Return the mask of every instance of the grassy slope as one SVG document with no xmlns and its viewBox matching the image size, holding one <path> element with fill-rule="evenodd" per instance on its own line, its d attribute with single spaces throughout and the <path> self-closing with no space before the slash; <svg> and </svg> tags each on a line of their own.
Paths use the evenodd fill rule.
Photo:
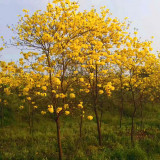
<svg viewBox="0 0 160 160">
<path fill-rule="evenodd" d="M 106 111 L 103 117 L 102 129 L 103 141 L 103 146 L 99 148 L 98 144 L 96 127 L 95 117 L 93 121 L 84 120 L 83 128 L 83 135 L 81 139 L 79 139 L 79 117 L 75 118 L 71 117 L 61 117 L 61 128 L 62 144 L 64 156 L 64 159 L 69 160 L 113 160 L 143 160 L 147 159 L 160 160 L 160 109 L 158 105 L 153 108 L 150 104 L 145 106 L 144 121 L 144 128 L 142 131 L 140 128 L 140 119 L 136 117 L 136 124 L 137 132 L 135 137 L 136 139 L 136 144 L 135 148 L 132 148 L 130 142 L 130 126 L 131 120 L 129 116 L 131 111 L 129 107 L 126 106 L 125 111 L 125 116 L 123 120 L 123 127 L 119 130 L 119 116 L 116 109 L 110 111 Z M 56 130 L 54 122 L 48 115 L 44 116 L 37 114 L 34 119 L 34 130 L 33 137 L 29 134 L 29 130 L 27 121 L 27 117 L 22 113 L 16 113 L 6 109 L 5 115 L 6 113 L 5 123 L 6 125 L 2 128 L 0 128 L 0 159 L 24 159 L 22 160 L 29 159 L 27 160 L 35 159 L 54 160 L 58 159 L 58 152 L 56 140 Z"/>
</svg>

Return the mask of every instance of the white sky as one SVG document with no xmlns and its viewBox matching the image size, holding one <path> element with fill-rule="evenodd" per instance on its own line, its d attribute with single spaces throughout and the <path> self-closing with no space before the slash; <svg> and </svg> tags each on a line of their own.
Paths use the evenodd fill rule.
<svg viewBox="0 0 160 160">
<path fill-rule="evenodd" d="M 126 17 L 129 17 L 129 21 L 133 22 L 132 23 L 131 25 L 133 30 L 134 27 L 138 29 L 139 35 L 144 40 L 148 40 L 152 39 L 149 37 L 154 36 L 153 43 L 154 52 L 156 53 L 156 51 L 160 49 L 160 19 L 159 21 L 160 13 L 160 0 L 79 0 L 80 6 L 80 10 L 84 10 L 85 9 L 89 10 L 93 4 L 97 10 L 102 6 L 106 5 L 105 6 L 110 9 L 110 11 L 113 15 L 113 17 L 117 17 L 121 20 Z M 32 14 L 35 10 L 40 9 L 45 9 L 45 7 L 48 2 L 52 2 L 52 0 L 0 0 L 0 36 L 5 36 L 3 37 L 7 39 L 11 38 L 12 34 L 11 33 L 6 26 L 7 25 L 15 24 L 19 20 L 18 19 L 17 15 L 22 14 L 22 10 L 24 9 L 28 9 Z M 0 60 L 4 60 L 8 61 L 13 60 L 18 60 L 20 51 L 12 47 L 12 48 L 2 51 L 1 54 Z"/>
</svg>

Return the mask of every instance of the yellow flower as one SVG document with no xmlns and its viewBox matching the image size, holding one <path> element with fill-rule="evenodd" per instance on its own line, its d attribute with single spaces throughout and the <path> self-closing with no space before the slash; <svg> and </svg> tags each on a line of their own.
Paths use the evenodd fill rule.
<svg viewBox="0 0 160 160">
<path fill-rule="evenodd" d="M 47 94 L 45 93 L 40 93 L 42 94 L 40 95 L 45 97 Z"/>
<path fill-rule="evenodd" d="M 24 109 L 24 106 L 21 105 L 19 108 L 20 109 Z"/>
<path fill-rule="evenodd" d="M 70 113 L 70 111 L 65 111 L 65 115 L 69 115 Z"/>
<path fill-rule="evenodd" d="M 90 79 L 93 79 L 94 77 L 94 73 L 90 73 Z"/>
<path fill-rule="evenodd" d="M 60 79 L 55 77 L 54 76 L 53 81 L 55 85 L 60 85 L 61 83 Z"/>
<path fill-rule="evenodd" d="M 62 109 L 62 107 L 58 107 L 56 111 L 58 114 Z"/>
<path fill-rule="evenodd" d="M 30 102 L 31 98 L 32 97 L 27 97 L 27 101 L 28 99 Z"/>
<path fill-rule="evenodd" d="M 34 109 L 37 109 L 38 107 L 39 106 L 34 106 Z"/>
<path fill-rule="evenodd" d="M 40 87 L 39 83 L 38 85 L 36 85 L 37 88 L 41 88 Z"/>
<path fill-rule="evenodd" d="M 101 84 L 97 84 L 98 87 L 102 87 L 102 85 Z"/>
<path fill-rule="evenodd" d="M 79 78 L 80 83 L 81 82 L 84 82 L 84 78 Z"/>
<path fill-rule="evenodd" d="M 93 116 L 88 116 L 87 118 L 90 120 L 94 119 L 93 118 Z"/>
<path fill-rule="evenodd" d="M 80 92 L 83 92 L 84 90 L 85 89 L 80 89 Z"/>
<path fill-rule="evenodd" d="M 65 98 L 67 96 L 65 94 L 61 93 L 59 95 L 60 98 Z"/>
<path fill-rule="evenodd" d="M 54 39 L 52 39 L 54 38 L 49 35 L 51 34 L 46 33 L 44 35 L 43 33 L 42 40 L 45 42 L 53 42 Z"/>
<path fill-rule="evenodd" d="M 48 110 L 51 114 L 52 113 L 54 112 L 53 105 L 48 105 Z"/>
<path fill-rule="evenodd" d="M 29 88 L 24 88 L 23 90 L 24 92 L 28 92 L 29 90 Z"/>
<path fill-rule="evenodd" d="M 46 86 L 42 86 L 42 90 L 47 90 L 47 87 Z"/>
<path fill-rule="evenodd" d="M 70 93 L 70 98 L 75 98 L 75 94 L 74 93 Z"/>
<path fill-rule="evenodd" d="M 70 88 L 70 91 L 74 91 L 74 89 L 72 88 Z"/>
<path fill-rule="evenodd" d="M 83 109 L 83 102 L 80 102 L 80 104 L 78 104 L 78 107 L 81 109 Z"/>
<path fill-rule="evenodd" d="M 26 9 L 21 10 L 26 13 L 28 13 L 30 11 Z"/>
<path fill-rule="evenodd" d="M 44 115 L 46 114 L 46 111 L 41 111 L 41 114 Z"/>
<path fill-rule="evenodd" d="M 85 92 L 88 93 L 90 92 L 89 89 L 85 89 Z"/>
<path fill-rule="evenodd" d="M 52 93 L 56 93 L 56 91 L 54 90 L 52 90 Z"/>
<path fill-rule="evenodd" d="M 56 94 L 56 98 L 59 98 L 59 94 Z"/>
<path fill-rule="evenodd" d="M 36 92 L 36 95 L 40 95 L 40 92 Z"/>
<path fill-rule="evenodd" d="M 70 108 L 69 107 L 69 105 L 68 104 L 64 104 L 64 109 Z"/>
<path fill-rule="evenodd" d="M 10 95 L 10 91 L 9 88 L 4 88 L 4 92 L 8 95 Z"/>
<path fill-rule="evenodd" d="M 105 92 L 103 90 L 98 90 L 100 91 L 97 93 L 102 94 Z"/>
<path fill-rule="evenodd" d="M 78 72 L 79 71 L 74 71 L 73 74 L 77 74 Z"/>
<path fill-rule="evenodd" d="M 111 90 L 112 91 L 115 89 L 114 86 L 113 87 L 111 82 L 108 82 L 107 85 L 104 86 L 105 89 L 108 96 L 112 95 L 111 94 Z"/>
</svg>

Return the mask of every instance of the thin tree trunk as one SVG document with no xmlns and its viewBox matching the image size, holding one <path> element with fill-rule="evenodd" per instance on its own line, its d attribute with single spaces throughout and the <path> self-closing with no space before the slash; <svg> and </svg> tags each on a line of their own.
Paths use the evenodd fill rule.
<svg viewBox="0 0 160 160">
<path fill-rule="evenodd" d="M 137 107 L 136 108 L 135 96 L 133 91 L 131 88 L 132 92 L 132 97 L 133 101 L 134 109 L 132 116 L 132 120 L 131 133 L 131 143 L 133 147 L 134 145 L 134 135 L 135 131 L 134 124 L 134 119 Z"/>
<path fill-rule="evenodd" d="M 141 110 L 141 130 L 143 127 L 143 105 L 141 100 L 140 104 Z"/>
<path fill-rule="evenodd" d="M 120 114 L 120 129 L 122 125 L 123 112 L 124 106 L 123 92 L 121 90 L 121 101 Z"/>
<path fill-rule="evenodd" d="M 102 145 L 102 140 L 101 131 L 99 118 L 97 110 L 97 106 L 98 96 L 98 86 L 97 88 L 98 80 L 98 72 L 97 74 L 98 70 L 98 66 L 96 64 L 96 74 L 95 89 L 95 96 L 93 97 L 94 101 L 94 111 L 96 116 L 97 128 L 98 133 L 99 145 Z"/>
<path fill-rule="evenodd" d="M 61 139 L 60 132 L 60 124 L 59 115 L 56 120 L 57 134 L 57 139 L 59 152 L 59 160 L 62 160 L 62 154 L 63 156 L 62 151 Z"/>
<path fill-rule="evenodd" d="M 123 112 L 124 106 L 124 99 L 123 94 L 123 90 L 122 86 L 123 88 L 122 75 L 122 67 L 121 70 L 120 78 L 121 84 L 121 101 L 120 114 L 120 129 L 122 125 Z"/>
<path fill-rule="evenodd" d="M 96 116 L 97 128 L 99 141 L 99 145 L 101 146 L 102 144 L 102 140 L 101 131 L 99 119 L 97 111 L 97 109 L 98 108 L 94 107 L 94 111 Z"/>
<path fill-rule="evenodd" d="M 102 121 L 103 111 L 101 109 L 100 121 L 100 129 L 101 127 Z"/>
</svg>

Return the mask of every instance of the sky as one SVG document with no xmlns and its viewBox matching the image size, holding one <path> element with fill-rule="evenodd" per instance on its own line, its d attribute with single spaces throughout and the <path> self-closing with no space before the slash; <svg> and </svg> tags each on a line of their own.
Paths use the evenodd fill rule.
<svg viewBox="0 0 160 160">
<path fill-rule="evenodd" d="M 126 17 L 128 17 L 131 22 L 131 32 L 134 28 L 138 29 L 138 36 L 142 38 L 142 40 L 151 40 L 151 36 L 154 36 L 153 43 L 152 45 L 154 49 L 153 51 L 156 55 L 156 51 L 160 49 L 160 19 L 159 21 L 160 13 L 160 0 L 78 0 L 80 5 L 80 11 L 86 10 L 90 10 L 93 5 L 97 10 L 98 11 L 100 7 L 105 6 L 109 9 L 112 14 L 113 17 L 118 17 L 118 19 L 122 21 Z M 52 2 L 52 0 L 0 0 L 0 36 L 4 36 L 3 37 L 8 40 L 12 37 L 12 32 L 5 26 L 15 24 L 19 21 L 17 15 L 21 15 L 23 9 L 27 9 L 30 10 L 31 14 L 35 11 L 39 9 L 40 9 L 44 10 L 48 2 Z M 20 50 L 17 49 L 13 47 L 5 49 L 1 53 L 0 60 L 9 61 L 16 61 L 19 59 L 20 55 L 19 56 Z"/>
</svg>

